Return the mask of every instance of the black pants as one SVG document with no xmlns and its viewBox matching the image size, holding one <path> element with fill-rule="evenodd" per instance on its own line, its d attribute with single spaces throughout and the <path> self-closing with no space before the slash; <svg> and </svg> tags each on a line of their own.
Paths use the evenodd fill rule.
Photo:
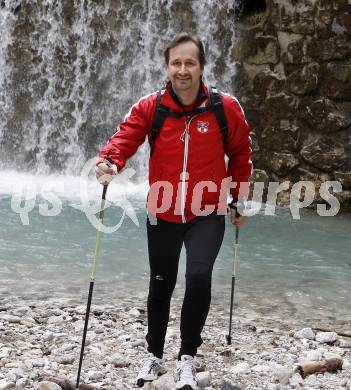
<svg viewBox="0 0 351 390">
<path fill-rule="evenodd" d="M 185 294 L 181 312 L 181 345 L 178 357 L 184 354 L 195 356 L 198 347 L 202 344 L 201 333 L 208 314 L 211 298 L 211 283 L 213 266 L 223 240 L 225 225 L 224 215 L 211 214 L 207 216 L 200 216 L 183 224 L 171 223 L 157 218 L 157 224 L 153 226 L 147 218 L 147 227 L 150 273 L 149 293 L 147 306 L 148 312 L 148 332 L 146 338 L 148 345 L 148 351 L 153 353 L 156 357 L 162 358 L 165 339 L 169 317 L 171 297 L 176 283 L 180 253 L 184 242 L 186 250 L 186 283 Z"/>
</svg>

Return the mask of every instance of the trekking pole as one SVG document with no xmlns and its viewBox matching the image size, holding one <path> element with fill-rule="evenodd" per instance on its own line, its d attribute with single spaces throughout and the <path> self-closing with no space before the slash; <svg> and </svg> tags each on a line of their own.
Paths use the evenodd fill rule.
<svg viewBox="0 0 351 390">
<path fill-rule="evenodd" d="M 106 195 L 108 184 L 104 184 L 103 188 L 100 211 L 99 212 L 99 224 L 97 229 L 96 238 L 95 251 L 93 265 L 92 273 L 91 273 L 89 290 L 88 299 L 85 317 L 85 321 L 83 334 L 81 348 L 79 366 L 77 376 L 76 386 L 75 389 L 79 389 L 80 376 L 81 372 L 82 365 L 85 346 L 89 317 L 92 298 L 94 285 L 95 277 L 97 266 L 97 262 L 100 246 L 100 239 L 101 227 L 103 223 L 105 203 L 106 201 Z"/>
<path fill-rule="evenodd" d="M 229 329 L 229 333 L 226 337 L 227 345 L 231 345 L 231 339 L 232 319 L 233 310 L 234 294 L 235 283 L 236 271 L 237 256 L 238 248 L 239 228 L 237 227 L 236 227 L 235 239 L 234 246 L 234 250 L 233 267 L 232 272 L 231 291 L 231 295 L 230 312 Z"/>
</svg>

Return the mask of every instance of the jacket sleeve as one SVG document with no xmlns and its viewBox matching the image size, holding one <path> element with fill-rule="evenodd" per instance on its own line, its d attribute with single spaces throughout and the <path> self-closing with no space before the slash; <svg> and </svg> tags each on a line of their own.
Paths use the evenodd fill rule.
<svg viewBox="0 0 351 390">
<path fill-rule="evenodd" d="M 228 167 L 228 173 L 234 186 L 236 182 L 236 187 L 229 189 L 234 201 L 237 201 L 238 197 L 242 198 L 247 196 L 249 192 L 249 181 L 252 171 L 252 164 L 251 157 L 252 153 L 251 146 L 250 129 L 245 117 L 243 110 L 237 100 L 231 96 L 226 96 L 227 104 L 225 104 L 225 109 L 228 125 L 228 143 L 226 153 L 229 158 Z"/>
<path fill-rule="evenodd" d="M 117 167 L 118 171 L 123 169 L 128 159 L 134 155 L 139 147 L 144 141 L 152 125 L 153 111 L 155 110 L 153 102 L 153 96 L 151 95 L 147 97 L 140 99 L 130 110 L 118 128 L 115 134 L 111 137 L 106 145 L 102 149 L 99 154 L 99 159 L 97 160 L 97 164 L 99 163 L 109 156 Z"/>
</svg>

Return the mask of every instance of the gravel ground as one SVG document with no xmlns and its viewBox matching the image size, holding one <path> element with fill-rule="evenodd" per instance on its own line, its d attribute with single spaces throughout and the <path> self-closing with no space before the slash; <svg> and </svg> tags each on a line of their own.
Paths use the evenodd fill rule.
<svg viewBox="0 0 351 390">
<path fill-rule="evenodd" d="M 351 337 L 340 336 L 341 331 L 345 333 L 350 329 L 351 321 L 335 321 L 331 323 L 306 323 L 302 320 L 287 318 L 272 318 L 262 317 L 235 307 L 231 347 L 227 346 L 225 340 L 228 324 L 228 312 L 213 304 L 203 334 L 203 343 L 196 358 L 199 386 L 204 389 L 238 390 L 243 389 L 251 390 L 266 389 L 273 390 L 304 389 L 351 390 Z M 65 378 L 74 381 L 77 371 L 85 310 L 85 305 L 79 305 L 67 299 L 56 299 L 41 301 L 27 299 L 13 301 L 9 298 L 0 302 L 0 390 L 19 388 L 46 390 L 61 390 L 59 385 L 39 380 L 46 377 Z M 146 351 L 144 336 L 146 332 L 145 302 L 139 298 L 130 298 L 122 300 L 111 301 L 107 304 L 93 304 L 89 325 L 86 350 L 82 373 L 82 382 L 108 389 L 136 389 L 135 377 Z M 179 344 L 179 324 L 180 300 L 174 298 L 164 354 L 168 372 L 153 383 L 144 385 L 145 389 L 167 390 L 174 388 L 173 376 Z M 318 361 L 331 358 L 342 359 L 342 369 L 335 373 L 318 373 L 302 378 L 297 367 L 307 361 Z M 326 332 L 316 331 L 316 327 L 330 331 Z"/>
</svg>

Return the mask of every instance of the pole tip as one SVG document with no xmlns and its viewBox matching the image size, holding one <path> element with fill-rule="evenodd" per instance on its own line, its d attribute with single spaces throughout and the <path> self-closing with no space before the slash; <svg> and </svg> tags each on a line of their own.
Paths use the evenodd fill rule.
<svg viewBox="0 0 351 390">
<path fill-rule="evenodd" d="M 230 335 L 226 335 L 226 337 L 227 345 L 231 345 L 231 336 Z"/>
</svg>

